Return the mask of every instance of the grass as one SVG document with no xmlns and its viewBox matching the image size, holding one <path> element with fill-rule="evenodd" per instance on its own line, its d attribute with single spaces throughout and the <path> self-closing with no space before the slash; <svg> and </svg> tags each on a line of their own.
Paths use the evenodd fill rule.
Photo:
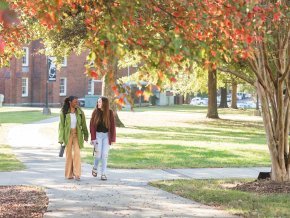
<svg viewBox="0 0 290 218">
<path fill-rule="evenodd" d="M 7 171 L 20 170 L 25 169 L 25 166 L 18 160 L 17 159 L 13 153 L 12 155 L 12 151 L 10 147 L 6 145 L 0 145 L 0 171 Z"/>
<path fill-rule="evenodd" d="M 114 168 L 146 168 L 151 169 L 156 168 L 160 169 L 171 168 L 238 167 L 270 166 L 270 159 L 268 149 L 266 145 L 266 138 L 261 119 L 255 120 L 246 113 L 238 114 L 231 119 L 223 119 L 217 120 L 205 119 L 205 114 L 200 114 L 194 110 L 200 107 L 175 106 L 170 108 L 164 108 L 165 111 L 156 112 L 157 109 L 152 111 L 147 108 L 139 108 L 143 111 L 127 112 L 123 113 L 127 116 L 120 113 L 121 118 L 127 127 L 117 129 L 117 144 L 112 146 L 109 156 L 108 166 Z M 84 148 L 84 160 L 92 165 L 93 162 L 92 153 L 91 148 Z M 232 115 L 232 109 L 224 110 L 225 115 Z M 189 112 L 183 111 L 184 107 L 194 111 Z M 182 111 L 177 111 L 177 108 L 182 109 Z"/>
<path fill-rule="evenodd" d="M 134 107 L 134 111 L 139 112 L 155 111 L 172 112 L 182 112 L 186 113 L 190 112 L 199 113 L 207 113 L 207 106 L 195 106 L 184 104 L 185 105 L 180 105 L 162 106 L 158 106 L 138 107 Z M 254 109 L 240 109 L 222 108 L 218 108 L 218 113 L 221 114 L 243 114 L 249 116 L 253 115 L 254 111 Z M 122 109 L 125 111 L 129 111 L 131 109 Z"/>
<path fill-rule="evenodd" d="M 289 205 L 290 201 L 290 194 L 260 194 L 227 189 L 226 186 L 234 186 L 239 183 L 248 181 L 246 180 L 230 179 L 232 180 L 186 180 L 164 181 L 153 182 L 150 184 L 164 190 L 198 202 L 212 206 L 217 206 L 230 212 L 237 215 L 241 215 L 245 217 L 290 217 L 290 209 Z"/>
<path fill-rule="evenodd" d="M 182 105 L 172 105 L 170 106 L 157 106 L 139 107 L 134 107 L 134 111 L 138 112 L 155 111 L 172 112 L 189 112 L 204 113 L 207 109 L 208 108 L 204 106 L 200 106 Z"/>
<path fill-rule="evenodd" d="M 59 115 L 54 113 L 50 115 L 43 115 L 41 111 L 36 111 L 38 110 L 33 111 L 33 110 L 31 111 L 20 111 L 6 112 L 0 112 L 0 124 L 9 123 L 14 123 L 23 124 L 35 122 L 54 117 Z"/>
<path fill-rule="evenodd" d="M 264 133 L 254 128 L 247 127 L 243 128 L 241 127 L 237 130 L 230 129 L 227 125 L 226 121 L 223 123 L 219 121 L 215 121 L 221 124 L 209 124 L 206 126 L 201 127 L 200 125 L 187 128 L 187 127 L 179 128 L 181 127 L 167 127 L 166 129 L 163 127 L 138 127 L 135 129 L 142 130 L 138 133 L 128 132 L 120 133 L 118 136 L 122 138 L 141 139 L 143 138 L 149 140 L 173 140 L 177 139 L 180 141 L 184 141 L 191 142 L 195 141 L 202 142 L 216 142 L 218 143 L 222 141 L 230 143 L 247 144 L 257 144 L 265 145 L 266 142 Z M 220 125 L 216 127 L 213 125 Z"/>
<path fill-rule="evenodd" d="M 109 163 L 109 167 L 116 168 L 133 168 L 137 169 L 142 168 L 147 168 L 151 169 L 156 168 L 166 169 L 167 168 L 191 168 L 214 167 L 238 167 L 261 166 L 265 166 L 269 164 L 269 159 L 265 152 L 259 151 L 254 152 L 251 150 L 243 150 L 241 149 L 232 151 L 228 149 L 203 148 L 193 147 L 184 148 L 178 145 L 154 144 L 140 146 L 132 143 L 130 144 L 122 144 L 120 149 L 112 149 L 110 154 Z M 92 163 L 91 157 L 85 159 L 91 163 Z"/>
</svg>

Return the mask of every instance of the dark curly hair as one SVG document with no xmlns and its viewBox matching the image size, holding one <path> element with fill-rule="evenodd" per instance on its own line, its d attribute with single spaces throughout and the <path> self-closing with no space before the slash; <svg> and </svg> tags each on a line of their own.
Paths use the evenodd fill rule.
<svg viewBox="0 0 290 218">
<path fill-rule="evenodd" d="M 70 107 L 70 101 L 71 103 L 74 99 L 78 99 L 78 97 L 74 96 L 70 96 L 66 98 L 65 97 L 64 104 L 61 110 L 64 115 L 67 114 Z"/>
</svg>

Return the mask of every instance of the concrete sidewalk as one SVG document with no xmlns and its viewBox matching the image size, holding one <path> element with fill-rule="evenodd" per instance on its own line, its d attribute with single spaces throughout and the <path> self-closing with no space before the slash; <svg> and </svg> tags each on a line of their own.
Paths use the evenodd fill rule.
<svg viewBox="0 0 290 218">
<path fill-rule="evenodd" d="M 181 179 L 197 178 L 195 179 L 208 178 L 256 178 L 259 171 L 266 171 L 270 168 L 239 168 L 235 169 L 231 168 L 215 169 L 183 169 L 161 170 L 141 170 L 109 169 L 108 174 L 108 181 L 101 181 L 100 178 L 95 178 L 91 176 L 91 166 L 87 164 L 82 164 L 82 169 L 83 173 L 81 181 L 69 180 L 64 180 L 64 158 L 57 157 L 58 150 L 49 148 L 19 148 L 14 150 L 19 159 L 27 166 L 27 170 L 14 172 L 6 172 L 0 173 L 0 185 L 36 185 L 45 187 L 49 200 L 48 210 L 44 217 L 148 217 L 234 217 L 225 212 L 209 207 L 163 191 L 147 185 L 149 181 L 160 180 Z"/>
<path fill-rule="evenodd" d="M 13 126 L 7 131 L 6 138 L 1 138 L 0 143 L 11 145 L 18 158 L 26 165 L 27 169 L 23 171 L 9 172 L 4 172 L 0 173 L 0 185 L 35 185 L 44 187 L 49 198 L 48 210 L 44 217 L 96 217 L 100 218 L 115 217 L 234 217 L 223 211 L 218 210 L 163 191 L 148 185 L 148 182 L 156 180 L 217 178 L 257 178 L 259 171 L 269 171 L 269 168 L 256 168 L 190 169 L 146 170 L 108 169 L 108 181 L 101 181 L 99 177 L 95 178 L 91 176 L 91 166 L 87 164 L 82 164 L 82 176 L 81 181 L 69 180 L 64 180 L 64 158 L 58 158 L 58 149 L 55 144 L 57 140 L 55 134 L 57 127 L 57 118 L 53 118 L 36 124 L 29 124 Z"/>
</svg>

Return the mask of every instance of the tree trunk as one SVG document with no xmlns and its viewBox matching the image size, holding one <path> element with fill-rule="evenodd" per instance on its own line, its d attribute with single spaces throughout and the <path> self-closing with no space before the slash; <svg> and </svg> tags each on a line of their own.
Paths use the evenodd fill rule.
<svg viewBox="0 0 290 218">
<path fill-rule="evenodd" d="M 263 40 L 255 40 L 255 42 L 251 44 L 250 54 L 246 61 L 248 66 L 255 74 L 257 80 L 255 86 L 257 90 L 261 104 L 262 114 L 266 134 L 267 144 L 269 149 L 271 160 L 271 179 L 278 182 L 290 181 L 290 160 L 289 141 L 290 105 L 290 28 L 289 17 L 285 16 L 278 21 L 275 21 L 275 25 L 271 22 L 264 22 L 263 27 L 263 32 L 259 29 L 250 30 L 255 33 Z M 246 73 L 241 72 L 234 75 L 251 83 Z M 288 8 L 288 1 L 279 1 L 280 7 L 287 9 L 281 13 L 285 13 Z M 263 1 L 266 5 L 272 1 Z M 284 94 L 283 96 L 283 88 L 287 88 Z"/>
<path fill-rule="evenodd" d="M 108 97 L 109 101 L 110 107 L 113 111 L 115 116 L 116 126 L 119 127 L 123 127 L 125 126 L 120 119 L 117 112 L 117 107 L 115 101 L 115 95 L 113 90 L 110 84 L 109 77 L 108 79 L 109 74 L 107 74 L 103 77 L 102 90 L 102 95 Z M 113 80 L 116 81 L 117 77 L 118 68 L 117 67 L 117 59 L 115 59 L 112 64 L 113 70 L 112 68 L 113 73 L 114 74 L 109 76 L 113 76 Z"/>
<path fill-rule="evenodd" d="M 276 42 L 272 44 L 272 50 L 279 51 L 275 54 L 277 58 L 271 58 L 267 57 L 268 51 L 268 46 L 264 45 L 264 42 L 258 43 L 255 52 L 255 56 L 250 64 L 252 66 L 257 77 L 257 82 L 256 86 L 259 98 L 261 102 L 263 120 L 266 133 L 267 142 L 271 159 L 271 179 L 278 182 L 290 181 L 290 157 L 288 135 L 289 131 L 290 103 L 290 58 L 289 60 L 290 50 L 289 44 L 290 38 L 290 27 L 287 34 L 288 40 L 282 40 L 278 37 Z M 273 69 L 269 66 L 274 66 L 276 63 L 276 68 Z M 283 94 L 283 90 L 286 86 L 285 94 Z"/>
<path fill-rule="evenodd" d="M 217 105 L 217 74 L 216 70 L 211 70 L 209 71 L 208 72 L 208 109 L 207 118 L 212 118 L 217 119 L 219 118 L 218 114 Z"/>
<path fill-rule="evenodd" d="M 259 97 L 257 93 L 257 95 L 256 108 L 256 110 L 259 110 Z"/>
<path fill-rule="evenodd" d="M 231 108 L 236 109 L 238 109 L 237 104 L 237 83 L 235 79 L 232 79 L 232 89 L 231 104 Z"/>
<path fill-rule="evenodd" d="M 281 91 L 283 87 L 278 84 L 276 88 L 272 87 L 275 89 L 274 96 L 269 96 L 265 88 L 258 84 L 258 92 L 262 107 L 262 113 L 266 134 L 268 147 L 270 152 L 271 162 L 271 179 L 278 182 L 290 181 L 289 166 L 289 146 L 288 142 L 289 122 L 289 98 L 287 101 L 286 98 L 287 105 L 285 108 L 283 100 L 283 95 Z M 276 97 L 277 101 L 272 101 L 271 98 Z M 270 103 L 271 107 L 268 107 Z"/>
<path fill-rule="evenodd" d="M 227 85 L 224 86 L 226 87 L 222 87 L 220 88 L 221 90 L 221 99 L 220 103 L 219 108 L 228 108 L 227 101 Z"/>
<path fill-rule="evenodd" d="M 261 116 L 261 112 L 259 108 L 259 98 L 257 93 L 257 97 L 255 98 L 257 98 L 256 103 L 256 110 L 254 111 L 254 115 L 257 116 Z"/>
</svg>

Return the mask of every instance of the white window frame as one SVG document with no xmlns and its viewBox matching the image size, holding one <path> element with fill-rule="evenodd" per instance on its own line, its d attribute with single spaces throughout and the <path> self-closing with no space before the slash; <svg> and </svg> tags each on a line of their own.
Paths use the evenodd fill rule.
<svg viewBox="0 0 290 218">
<path fill-rule="evenodd" d="M 67 67 L 67 57 L 63 57 L 63 60 L 61 64 L 62 67 Z"/>
<path fill-rule="evenodd" d="M 93 79 L 89 79 L 88 82 L 88 95 L 94 95 L 94 80 Z"/>
<path fill-rule="evenodd" d="M 21 87 L 22 97 L 28 97 L 28 82 L 29 82 L 27 77 L 22 77 L 21 83 Z M 25 80 L 25 85 L 27 86 L 24 87 L 23 84 L 24 78 Z M 25 93 L 23 93 L 23 87 L 24 89 L 25 87 Z"/>
<path fill-rule="evenodd" d="M 22 66 L 28 67 L 29 65 L 29 48 L 27 47 L 23 47 L 24 52 L 24 56 L 22 58 Z M 25 59 L 25 63 L 24 61 Z"/>
<path fill-rule="evenodd" d="M 61 77 L 60 79 L 59 86 L 60 84 L 59 91 L 59 96 L 66 96 L 67 94 L 67 78 L 65 77 Z M 64 87 L 64 91 L 62 93 L 61 90 L 61 85 L 62 87 L 61 83 L 62 79 L 64 81 L 64 85 L 63 85 Z"/>
</svg>

